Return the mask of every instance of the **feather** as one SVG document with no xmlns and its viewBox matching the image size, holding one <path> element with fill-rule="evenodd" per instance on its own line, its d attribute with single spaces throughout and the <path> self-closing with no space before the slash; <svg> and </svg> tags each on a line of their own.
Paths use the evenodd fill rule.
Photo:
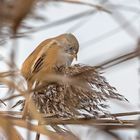
<svg viewBox="0 0 140 140">
<path fill-rule="evenodd" d="M 44 53 L 41 57 L 39 57 L 33 66 L 31 73 L 35 73 L 39 71 L 42 67 L 44 62 L 44 60 L 46 56 Z"/>
</svg>

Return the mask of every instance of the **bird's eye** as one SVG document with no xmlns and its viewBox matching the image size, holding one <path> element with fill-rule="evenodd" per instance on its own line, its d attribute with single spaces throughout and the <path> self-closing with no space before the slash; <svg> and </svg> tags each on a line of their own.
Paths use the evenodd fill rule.
<svg viewBox="0 0 140 140">
<path fill-rule="evenodd" d="M 70 47 L 69 50 L 72 51 L 73 49 L 73 47 Z"/>
</svg>

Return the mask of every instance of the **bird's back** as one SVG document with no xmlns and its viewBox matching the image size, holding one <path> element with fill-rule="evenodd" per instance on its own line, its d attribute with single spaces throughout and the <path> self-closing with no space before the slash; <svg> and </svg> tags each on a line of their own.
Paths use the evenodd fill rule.
<svg viewBox="0 0 140 140">
<path fill-rule="evenodd" d="M 21 70 L 21 74 L 23 75 L 26 80 L 28 80 L 31 74 L 31 68 L 34 63 L 34 62 L 36 59 L 38 55 L 44 46 L 50 42 L 50 39 L 48 39 L 40 43 L 37 47 L 26 59 L 23 63 L 22 66 Z"/>
</svg>

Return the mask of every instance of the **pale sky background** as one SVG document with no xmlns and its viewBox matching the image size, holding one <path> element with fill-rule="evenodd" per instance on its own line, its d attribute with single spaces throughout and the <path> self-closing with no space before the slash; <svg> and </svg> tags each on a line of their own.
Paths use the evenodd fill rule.
<svg viewBox="0 0 140 140">
<path fill-rule="evenodd" d="M 121 52 L 130 51 L 135 48 L 140 31 L 140 0 L 121 0 L 113 1 L 110 2 L 115 5 L 115 4 L 120 5 L 120 4 L 125 6 L 134 7 L 134 9 L 138 13 L 128 10 L 111 8 L 110 10 L 113 14 L 109 14 L 101 11 L 91 16 L 75 20 L 75 21 L 64 24 L 51 28 L 45 28 L 38 32 L 30 34 L 30 38 L 24 39 L 18 39 L 18 47 L 19 45 L 17 56 L 17 64 L 19 68 L 25 59 L 36 47 L 40 42 L 47 38 L 53 37 L 66 32 L 71 32 L 78 38 L 80 45 L 80 50 L 78 56 L 78 61 L 73 63 L 80 63 L 94 66 L 94 65 L 98 64 L 115 56 Z M 140 105 L 140 97 L 138 93 L 140 89 L 140 77 L 138 71 L 140 64 L 136 58 L 132 60 L 118 65 L 106 70 L 103 75 L 105 76 L 110 84 L 117 88 L 118 92 L 125 96 L 130 102 L 120 105 L 120 103 L 114 102 L 111 106 L 110 110 L 114 113 L 124 112 L 131 111 L 135 111 L 140 110 L 137 105 Z M 54 3 L 50 3 L 45 11 L 39 11 L 47 17 L 48 21 L 45 23 L 39 23 L 32 21 L 29 23 L 34 26 L 46 24 L 49 22 L 66 17 L 70 15 L 91 9 L 90 7 L 86 6 L 62 3 L 58 4 Z M 120 26 L 115 18 L 116 14 L 121 14 L 118 18 L 123 19 L 122 23 L 128 21 L 129 23 L 128 30 L 123 30 Z M 122 131 L 126 139 L 130 138 L 130 137 L 134 136 L 135 132 L 133 133 L 130 129 L 129 134 L 125 135 L 127 131 Z M 73 129 L 78 133 L 83 134 L 85 139 L 86 134 L 84 131 L 85 128 L 79 130 Z M 89 1 L 95 4 L 98 3 L 99 0 L 94 1 L 90 0 Z M 97 140 L 100 139 L 107 139 L 105 138 L 98 137 L 96 132 Z M 77 24 L 79 28 L 74 29 L 75 24 Z M 93 40 L 91 44 L 88 43 L 92 38 Z M 111 31 L 110 35 L 106 34 Z M 129 32 L 126 31 L 131 31 L 131 35 Z M 103 33 L 105 35 L 102 37 Z"/>
</svg>

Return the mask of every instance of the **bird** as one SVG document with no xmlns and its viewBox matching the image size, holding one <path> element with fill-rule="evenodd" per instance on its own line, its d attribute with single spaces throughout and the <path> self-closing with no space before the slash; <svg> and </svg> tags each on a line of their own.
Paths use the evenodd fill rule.
<svg viewBox="0 0 140 140">
<path fill-rule="evenodd" d="M 58 68 L 63 66 L 65 67 L 70 66 L 74 58 L 77 59 L 77 54 L 79 50 L 79 43 L 75 36 L 73 34 L 69 33 L 65 33 L 58 36 L 48 39 L 47 39 L 40 43 L 37 47 L 26 59 L 22 64 L 21 73 L 23 76 L 27 81 L 31 89 L 31 87 L 35 81 L 40 81 L 44 76 L 49 74 L 53 74 L 57 73 L 56 68 L 56 67 Z"/>
<path fill-rule="evenodd" d="M 66 67 L 70 66 L 74 59 L 77 59 L 77 54 L 79 50 L 79 43 L 76 37 L 71 33 L 63 33 L 65 34 L 58 35 L 58 36 L 47 39 L 40 43 L 36 48 L 25 60 L 22 65 L 21 69 L 21 73 L 27 82 L 28 88 L 30 90 L 32 89 L 35 83 L 38 83 L 42 81 L 46 77 L 45 81 L 46 80 L 47 82 L 47 75 L 50 75 L 59 73 L 58 69 L 62 67 Z M 25 116 L 25 111 L 24 110 L 27 110 L 26 106 L 26 102 L 24 107 L 23 113 L 24 115 L 22 116 Z"/>
</svg>

